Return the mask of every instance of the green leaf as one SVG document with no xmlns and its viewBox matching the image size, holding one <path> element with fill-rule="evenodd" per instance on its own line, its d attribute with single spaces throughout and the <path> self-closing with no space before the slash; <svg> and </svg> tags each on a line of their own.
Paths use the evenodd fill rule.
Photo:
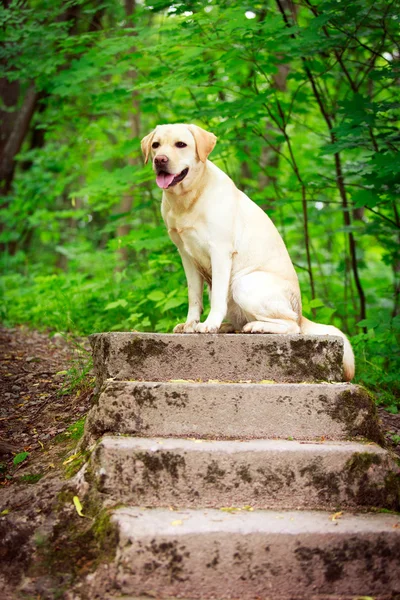
<svg viewBox="0 0 400 600">
<path fill-rule="evenodd" d="M 20 464 L 28 458 L 29 454 L 28 452 L 21 452 L 14 456 L 13 460 L 13 464 L 16 465 Z"/>
<path fill-rule="evenodd" d="M 175 308 L 182 305 L 186 303 L 186 298 L 181 298 L 177 297 L 179 298 L 172 298 L 168 300 L 162 308 L 163 313 L 173 308 Z"/>
<path fill-rule="evenodd" d="M 317 298 L 315 298 L 309 302 L 309 307 L 312 308 L 317 308 L 325 306 L 325 304 L 321 299 Z"/>
<path fill-rule="evenodd" d="M 165 295 L 163 292 L 159 291 L 156 290 L 149 293 L 148 296 L 147 296 L 149 300 L 156 302 L 160 301 L 164 299 Z"/>
<path fill-rule="evenodd" d="M 124 299 L 120 299 L 116 301 L 110 303 L 105 306 L 105 310 L 112 310 L 116 308 L 125 308 L 128 306 L 128 302 Z"/>
</svg>

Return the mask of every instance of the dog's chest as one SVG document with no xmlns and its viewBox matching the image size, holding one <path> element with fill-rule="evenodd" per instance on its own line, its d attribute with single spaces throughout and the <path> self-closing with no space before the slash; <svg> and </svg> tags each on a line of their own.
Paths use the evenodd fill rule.
<svg viewBox="0 0 400 600">
<path fill-rule="evenodd" d="M 199 262 L 205 265 L 210 262 L 210 256 L 209 245 L 207 237 L 202 230 L 203 229 L 193 226 L 185 226 L 181 227 L 173 227 L 169 229 L 169 233 L 174 243 L 180 248 L 184 249 L 185 252 L 197 262 Z"/>
<path fill-rule="evenodd" d="M 211 274 L 211 270 L 210 247 L 207 233 L 201 222 L 194 223 L 192 220 L 169 218 L 165 219 L 169 234 L 172 240 L 177 247 L 191 257 L 193 261 L 201 272 Z"/>
</svg>

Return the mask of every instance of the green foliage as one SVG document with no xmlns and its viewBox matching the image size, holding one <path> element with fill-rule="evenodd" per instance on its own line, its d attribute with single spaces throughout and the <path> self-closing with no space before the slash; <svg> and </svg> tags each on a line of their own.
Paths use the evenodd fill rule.
<svg viewBox="0 0 400 600">
<path fill-rule="evenodd" d="M 27 136 L 16 158 L 16 174 L 1 211 L 0 243 L 2 247 L 0 317 L 7 324 L 23 323 L 73 336 L 108 330 L 169 331 L 185 318 L 187 306 L 185 278 L 178 254 L 169 240 L 159 212 L 160 196 L 150 167 L 142 164 L 139 139 L 160 122 L 195 122 L 215 132 L 219 141 L 211 157 L 273 219 L 284 239 L 297 269 L 303 293 L 304 315 L 340 327 L 351 336 L 357 356 L 357 379 L 378 394 L 378 402 L 395 411 L 399 405 L 398 360 L 400 297 L 400 221 L 397 203 L 400 189 L 399 132 L 399 35 L 396 3 L 367 0 L 348 2 L 299 0 L 292 14 L 281 0 L 255 4 L 200 1 L 178 4 L 161 0 L 136 4 L 133 15 L 125 14 L 125 4 L 112 0 L 103 3 L 57 0 L 21 3 L 16 0 L 0 11 L 3 27 L 0 52 L 2 77 L 20 84 L 20 104 L 32 83 L 40 96 Z M 64 389 L 66 393 L 86 385 L 90 362 L 82 350 L 67 375 Z"/>
<path fill-rule="evenodd" d="M 37 483 L 43 477 L 43 473 L 30 473 L 28 474 L 22 475 L 19 479 L 19 481 L 24 483 L 33 484 Z"/>
<path fill-rule="evenodd" d="M 80 452 L 63 462 L 65 478 L 68 479 L 72 478 L 88 460 L 90 454 L 86 452 Z M 76 440 L 80 438 L 83 433 L 83 429 L 78 438 L 71 438 Z"/>
<path fill-rule="evenodd" d="M 82 418 L 73 424 L 68 427 L 67 432 L 69 433 L 69 437 L 74 440 L 78 440 L 82 437 L 84 429 L 85 417 L 82 417 Z"/>
<path fill-rule="evenodd" d="M 85 392 L 92 389 L 94 385 L 94 381 L 92 377 L 88 377 L 93 367 L 92 354 L 77 340 L 75 336 L 64 334 L 64 337 L 74 351 L 74 356 L 70 361 L 68 370 L 63 373 L 65 375 L 65 379 L 58 393 L 60 395 L 69 395 L 76 391 L 79 393 Z"/>
<path fill-rule="evenodd" d="M 74 423 L 69 426 L 64 432 L 55 437 L 57 443 L 63 442 L 67 440 L 71 440 L 78 441 L 83 435 L 84 431 L 84 427 L 86 416 L 85 416 L 80 419 Z"/>
<path fill-rule="evenodd" d="M 370 318 L 358 325 L 365 325 L 368 329 L 368 333 L 354 336 L 352 340 L 358 359 L 357 368 L 358 366 L 357 379 L 373 391 L 378 403 L 384 405 L 390 412 L 397 413 L 399 409 L 398 397 L 400 399 L 400 382 L 398 376 L 400 369 L 400 355 L 399 351 L 400 339 L 400 315 L 393 319 L 385 314 L 377 314 L 375 318 Z"/>
<path fill-rule="evenodd" d="M 16 454 L 13 459 L 13 464 L 16 466 L 20 464 L 26 460 L 29 456 L 29 453 L 27 452 L 23 452 Z"/>
</svg>

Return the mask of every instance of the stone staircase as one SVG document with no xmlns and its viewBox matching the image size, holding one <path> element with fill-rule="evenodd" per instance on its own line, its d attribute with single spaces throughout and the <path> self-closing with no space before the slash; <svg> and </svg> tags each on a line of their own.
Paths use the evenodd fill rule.
<svg viewBox="0 0 400 600">
<path fill-rule="evenodd" d="M 400 510 L 400 485 L 398 464 L 384 448 L 373 402 L 367 393 L 356 385 L 342 383 L 342 339 L 328 336 L 232 335 L 183 335 L 128 333 L 106 333 L 91 336 L 98 390 L 97 403 L 89 413 L 82 445 L 94 448 L 87 469 L 92 488 L 112 511 L 112 520 L 119 533 L 114 563 L 101 566 L 92 577 L 92 597 L 109 599 L 160 598 L 267 600 L 346 600 L 367 596 L 377 599 L 400 599 L 400 515 L 388 512 Z"/>
</svg>

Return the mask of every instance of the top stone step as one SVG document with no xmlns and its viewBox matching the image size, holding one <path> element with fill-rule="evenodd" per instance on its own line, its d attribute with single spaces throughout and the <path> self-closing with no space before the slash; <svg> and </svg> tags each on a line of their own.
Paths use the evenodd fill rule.
<svg viewBox="0 0 400 600">
<path fill-rule="evenodd" d="M 332 336 L 246 334 L 166 334 L 115 332 L 92 334 L 89 338 L 93 350 L 94 368 L 99 387 L 107 379 L 149 381 L 166 381 L 180 379 L 202 381 L 216 380 L 222 382 L 257 381 L 268 380 L 285 383 L 327 381 L 334 382 L 343 381 L 343 342 L 341 338 Z"/>
</svg>

